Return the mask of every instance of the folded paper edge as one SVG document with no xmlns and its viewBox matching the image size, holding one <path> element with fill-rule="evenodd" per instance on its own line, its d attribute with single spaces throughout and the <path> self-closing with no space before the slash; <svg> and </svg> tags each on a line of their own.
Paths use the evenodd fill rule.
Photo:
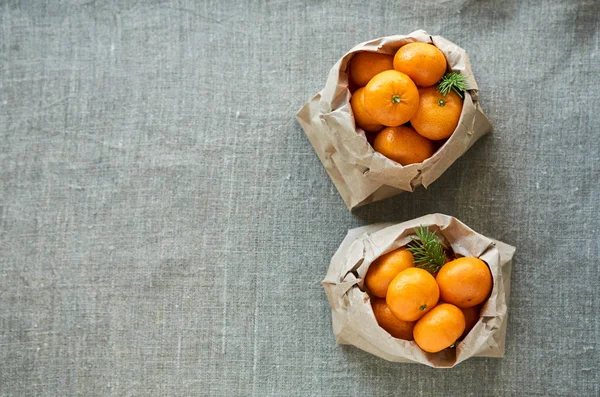
<svg viewBox="0 0 600 397">
<path fill-rule="evenodd" d="M 512 268 L 512 259 L 516 248 L 506 243 L 485 236 L 477 232 L 458 219 L 444 214 L 436 213 L 395 224 L 391 223 L 378 223 L 349 230 L 341 245 L 332 259 L 325 282 L 330 278 L 331 267 L 339 258 L 344 256 L 348 253 L 346 248 L 362 238 L 377 238 L 376 234 L 386 229 L 393 227 L 406 230 L 410 225 L 424 222 L 433 224 L 450 226 L 452 222 L 456 222 L 479 238 L 484 238 L 486 248 L 481 250 L 481 256 L 493 249 L 498 258 L 498 270 L 502 276 L 503 288 L 503 300 L 506 310 L 502 320 L 495 332 L 487 337 L 493 339 L 492 344 L 482 351 L 478 351 L 465 358 L 456 360 L 453 364 L 445 366 L 436 366 L 429 362 L 411 361 L 411 363 L 418 363 L 437 368 L 451 368 L 471 357 L 488 357 L 499 358 L 505 355 L 506 332 L 508 317 L 508 307 L 510 292 L 510 276 Z M 399 357 L 390 358 L 390 355 L 374 354 L 384 359 L 395 362 L 405 362 L 405 358 Z M 345 344 L 354 344 L 346 341 Z"/>
<path fill-rule="evenodd" d="M 425 30 L 417 30 L 406 35 L 385 36 L 358 44 L 340 58 L 329 72 L 325 87 L 300 109 L 296 116 L 300 124 L 329 176 L 332 180 L 348 209 L 352 210 L 366 204 L 388 198 L 405 191 L 412 192 L 417 185 L 422 185 L 426 188 L 443 174 L 453 163 L 470 149 L 476 141 L 493 130 L 491 123 L 479 105 L 478 96 L 478 87 L 472 72 L 469 57 L 465 50 L 442 36 L 430 35 Z M 339 83 L 339 70 L 342 65 L 342 61 L 352 53 L 361 50 L 377 51 L 392 40 L 407 40 L 440 43 L 453 48 L 453 53 L 460 54 L 459 69 L 468 75 L 470 93 L 473 98 L 474 111 L 473 124 L 479 124 L 480 128 L 471 135 L 467 145 L 446 164 L 438 166 L 438 170 L 432 174 L 423 175 L 423 170 L 410 179 L 410 187 L 400 187 L 395 184 L 387 185 L 385 175 L 379 176 L 368 167 L 364 173 L 350 171 L 357 166 L 345 159 L 344 154 L 335 148 L 336 144 L 324 130 L 321 134 L 311 130 L 318 128 L 323 129 L 328 128 L 321 122 L 319 127 L 315 126 L 316 121 L 314 116 L 308 119 L 304 118 L 308 108 L 312 106 L 311 102 L 316 100 L 313 111 L 319 116 L 332 111 L 332 106 L 323 107 L 324 103 L 334 103 L 341 94 L 337 88 Z M 327 144 L 331 149 L 331 153 L 320 150 L 318 145 L 327 140 Z M 349 171 L 355 175 L 348 175 Z"/>
</svg>

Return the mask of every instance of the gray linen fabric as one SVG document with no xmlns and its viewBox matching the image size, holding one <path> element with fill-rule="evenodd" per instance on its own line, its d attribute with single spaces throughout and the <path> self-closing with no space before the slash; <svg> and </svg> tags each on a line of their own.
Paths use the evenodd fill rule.
<svg viewBox="0 0 600 397">
<path fill-rule="evenodd" d="M 361 395 L 586 396 L 599 395 L 599 274 L 600 191 L 599 8 L 597 1 L 516 1 L 372 2 L 224 1 L 3 1 L 0 9 L 0 396 L 300 395 L 331 396 Z M 401 221 L 436 211 L 455 216 L 479 232 L 516 246 L 505 359 L 472 359 L 449 371 L 387 362 L 351 347 L 336 345 L 331 330 L 329 307 L 320 284 L 330 259 L 349 228 L 380 221 Z M 480 88 L 481 102 L 495 128 L 430 187 L 348 212 L 295 119 L 295 111 L 322 86 L 333 63 L 356 43 L 384 35 L 407 32 L 420 28 L 446 37 L 468 50 Z"/>
</svg>

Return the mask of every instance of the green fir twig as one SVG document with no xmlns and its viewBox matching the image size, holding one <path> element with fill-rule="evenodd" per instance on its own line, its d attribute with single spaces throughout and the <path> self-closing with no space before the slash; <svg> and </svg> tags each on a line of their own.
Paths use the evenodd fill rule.
<svg viewBox="0 0 600 397">
<path fill-rule="evenodd" d="M 430 232 L 428 228 L 421 225 L 414 230 L 416 236 L 411 236 L 412 241 L 406 248 L 413 254 L 415 266 L 428 271 L 431 273 L 435 273 L 446 263 L 446 254 L 442 244 L 435 232 Z"/>
<path fill-rule="evenodd" d="M 438 85 L 437 89 L 444 97 L 452 90 L 458 94 L 460 98 L 463 98 L 463 94 L 468 88 L 466 81 L 466 77 L 456 72 L 448 73 L 443 77 Z"/>
</svg>

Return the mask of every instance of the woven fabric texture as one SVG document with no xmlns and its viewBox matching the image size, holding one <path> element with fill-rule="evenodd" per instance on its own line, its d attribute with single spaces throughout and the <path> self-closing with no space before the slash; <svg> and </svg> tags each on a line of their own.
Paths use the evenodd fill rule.
<svg viewBox="0 0 600 397">
<path fill-rule="evenodd" d="M 279 395 L 574 396 L 599 396 L 599 347 L 600 155 L 599 4 L 595 1 L 447 1 L 441 2 L 251 1 L 4 1 L 0 1 L 0 396 L 256 396 Z M 386 362 L 350 346 L 337 346 L 332 335 L 330 309 L 321 285 L 330 259 L 349 228 L 381 221 L 401 221 L 436 212 L 455 216 L 480 233 L 516 245 L 505 359 L 471 359 L 448 371 Z M 420 29 L 442 35 L 468 51 L 480 89 L 480 102 L 495 128 L 431 186 L 348 212 L 294 117 L 301 105 L 323 87 L 329 70 L 338 58 L 360 41 Z"/>
</svg>

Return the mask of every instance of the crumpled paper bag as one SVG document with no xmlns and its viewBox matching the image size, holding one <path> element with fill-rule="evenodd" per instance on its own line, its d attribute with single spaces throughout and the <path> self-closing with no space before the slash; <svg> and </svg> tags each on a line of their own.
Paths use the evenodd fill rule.
<svg viewBox="0 0 600 397">
<path fill-rule="evenodd" d="M 470 148 L 478 139 L 492 130 L 492 126 L 483 112 L 478 101 L 478 87 L 471 70 L 469 59 L 464 50 L 441 36 L 431 36 L 420 29 L 405 36 L 399 35 L 380 38 L 357 45 L 340 59 L 332 68 L 327 79 L 324 89 L 307 102 L 297 113 L 297 119 L 348 208 L 351 210 L 362 205 L 387 198 L 405 191 L 412 192 L 419 185 L 428 186 L 440 176 L 447 168 Z M 443 52 L 452 71 L 458 72 L 465 76 L 468 90 L 465 94 L 463 109 L 457 128 L 452 135 L 434 155 L 422 163 L 403 166 L 374 151 L 367 141 L 364 131 L 356 127 L 350 104 L 351 95 L 348 86 L 347 65 L 355 52 L 368 51 L 394 54 L 400 46 L 410 42 L 420 42 L 433 43 Z"/>
<path fill-rule="evenodd" d="M 438 368 L 452 367 L 470 357 L 504 357 L 507 319 L 507 306 L 510 293 L 510 277 L 514 247 L 478 234 L 454 217 L 441 214 L 432 214 L 398 224 L 380 223 L 350 230 L 333 257 L 326 277 L 322 282 L 332 309 L 333 331 L 338 344 L 350 344 L 384 359 L 396 362 L 419 363 Z M 450 245 L 456 254 L 480 258 L 489 265 L 494 281 L 491 296 L 482 308 L 481 318 L 463 341 L 457 343 L 455 349 L 447 349 L 438 353 L 428 353 L 421 350 L 414 341 L 407 341 L 394 338 L 376 323 L 368 294 L 364 291 L 363 280 L 371 263 L 381 255 L 408 244 L 415 229 L 421 225 L 437 231 L 438 235 Z"/>
</svg>

